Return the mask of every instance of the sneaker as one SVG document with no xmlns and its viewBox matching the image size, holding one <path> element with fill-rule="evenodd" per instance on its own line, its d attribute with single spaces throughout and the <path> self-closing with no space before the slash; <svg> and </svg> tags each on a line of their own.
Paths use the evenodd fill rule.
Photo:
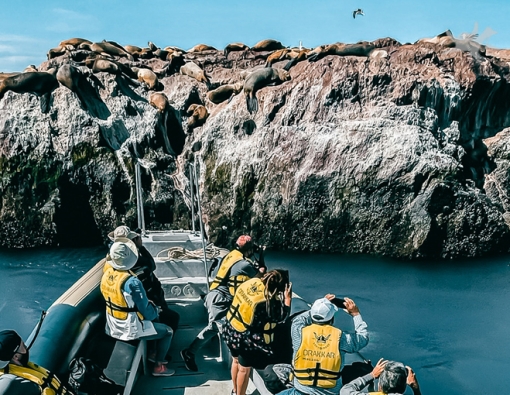
<svg viewBox="0 0 510 395">
<path fill-rule="evenodd" d="M 197 372 L 198 368 L 195 361 L 195 356 L 192 352 L 187 349 L 185 349 L 180 352 L 181 356 L 182 357 L 185 364 L 186 369 L 190 371 Z"/>
<path fill-rule="evenodd" d="M 163 363 L 162 365 L 156 366 L 155 366 L 153 370 L 152 375 L 158 377 L 164 377 L 171 376 L 175 374 L 175 370 L 167 368 Z"/>
</svg>

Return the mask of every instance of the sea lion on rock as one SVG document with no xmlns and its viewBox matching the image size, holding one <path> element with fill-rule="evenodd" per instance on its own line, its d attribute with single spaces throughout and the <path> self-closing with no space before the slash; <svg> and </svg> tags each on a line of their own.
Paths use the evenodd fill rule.
<svg viewBox="0 0 510 395">
<path fill-rule="evenodd" d="M 52 91 L 58 87 L 58 82 L 54 74 L 47 72 L 31 72 L 27 73 L 22 73 L 6 78 L 0 82 L 0 101 L 8 90 L 18 93 L 31 93 L 40 97 L 41 112 L 46 113 L 49 109 L 49 104 Z"/>
<path fill-rule="evenodd" d="M 190 133 L 195 128 L 202 126 L 206 121 L 209 115 L 209 114 L 205 106 L 197 104 L 191 104 L 187 111 L 187 115 L 189 116 L 188 121 L 188 126 Z"/>
<path fill-rule="evenodd" d="M 224 56 L 227 57 L 230 52 L 237 51 L 244 51 L 249 49 L 249 47 L 245 44 L 244 43 L 236 42 L 237 43 L 232 43 L 227 45 L 224 49 Z"/>
<path fill-rule="evenodd" d="M 361 42 L 354 44 L 347 44 L 339 43 L 328 45 L 322 49 L 308 57 L 308 61 L 312 62 L 316 61 L 328 55 L 347 56 L 361 56 L 365 57 L 369 56 L 371 52 L 375 49 L 375 44 L 368 42 Z"/>
<path fill-rule="evenodd" d="M 79 49 L 87 49 L 91 51 L 95 52 L 99 54 L 104 54 L 121 57 L 125 57 L 130 60 L 134 60 L 132 55 L 127 52 L 124 48 L 117 44 L 116 45 L 109 42 L 104 41 L 102 42 L 93 43 L 91 44 L 83 43 L 79 45 Z"/>
<path fill-rule="evenodd" d="M 312 54 L 312 50 L 305 48 L 298 51 L 300 52 L 293 51 L 285 56 L 291 60 L 283 67 L 284 70 L 289 71 L 291 67 L 292 67 L 299 62 L 307 59 L 310 54 Z"/>
<path fill-rule="evenodd" d="M 142 48 L 137 46 L 131 45 L 126 45 L 125 44 L 124 49 L 135 58 L 149 59 L 153 57 L 154 56 L 152 50 L 149 48 Z"/>
<path fill-rule="evenodd" d="M 92 44 L 92 42 L 88 40 L 80 38 L 72 38 L 70 39 L 61 41 L 59 45 L 61 47 L 63 47 L 69 45 L 73 46 L 74 48 L 78 48 L 82 43 L 91 44 Z"/>
<path fill-rule="evenodd" d="M 226 100 L 229 101 L 243 89 L 243 83 L 238 83 L 232 84 L 223 85 L 207 93 L 207 97 L 211 102 L 215 104 L 219 104 Z"/>
<path fill-rule="evenodd" d="M 210 88 L 210 82 L 204 70 L 201 69 L 196 63 L 192 62 L 189 62 L 180 67 L 180 73 L 191 77 L 196 79 L 196 80 L 200 82 L 204 82 L 208 88 L 209 90 Z"/>
<path fill-rule="evenodd" d="M 285 47 L 281 42 L 271 39 L 267 39 L 259 42 L 252 47 L 250 49 L 254 51 L 272 51 L 282 49 L 286 48 Z"/>
<path fill-rule="evenodd" d="M 65 46 L 61 46 L 54 48 L 50 49 L 47 54 L 48 61 L 49 60 L 64 55 L 75 49 L 72 45 L 63 45 Z"/>
<path fill-rule="evenodd" d="M 149 99 L 149 104 L 155 108 L 161 113 L 165 112 L 169 105 L 168 99 L 166 95 L 164 93 L 160 92 L 155 92 L 150 94 Z"/>
<path fill-rule="evenodd" d="M 23 71 L 24 73 L 27 72 L 36 72 L 38 71 L 35 65 L 30 65 L 26 67 Z"/>
<path fill-rule="evenodd" d="M 9 73 L 0 72 L 0 82 L 1 82 L 5 79 L 9 77 L 15 76 L 21 74 L 20 72 L 7 72 Z"/>
<path fill-rule="evenodd" d="M 143 82 L 147 85 L 149 89 L 153 90 L 157 87 L 159 83 L 157 75 L 150 69 L 144 68 L 132 67 L 133 72 L 136 73 L 138 81 Z"/>
<path fill-rule="evenodd" d="M 201 52 L 205 51 L 212 50 L 216 51 L 216 48 L 213 47 L 205 44 L 197 44 L 187 52 L 191 53 Z"/>
<path fill-rule="evenodd" d="M 96 58 L 88 59 L 84 62 L 86 66 L 90 68 L 94 73 L 102 72 L 106 72 L 112 74 L 119 75 L 123 74 L 133 79 L 137 79 L 138 75 L 128 66 L 114 60 L 110 59 L 106 59 L 101 57 Z"/>
<path fill-rule="evenodd" d="M 277 85 L 285 81 L 291 80 L 290 74 L 285 70 L 268 67 L 256 70 L 249 75 L 245 81 L 243 87 L 246 98 L 247 109 L 251 113 L 258 111 L 258 101 L 256 96 L 256 92 L 263 87 L 271 85 Z"/>
</svg>

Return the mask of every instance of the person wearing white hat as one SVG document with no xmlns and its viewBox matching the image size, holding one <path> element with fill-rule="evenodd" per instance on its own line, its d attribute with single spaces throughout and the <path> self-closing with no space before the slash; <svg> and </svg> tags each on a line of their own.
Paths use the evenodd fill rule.
<svg viewBox="0 0 510 395">
<path fill-rule="evenodd" d="M 148 297 L 156 306 L 161 308 L 159 314 L 159 321 L 171 327 L 175 334 L 178 328 L 180 317 L 177 312 L 169 308 L 165 298 L 165 294 L 160 281 L 154 273 L 156 269 L 156 264 L 154 259 L 151 254 L 143 245 L 141 230 L 137 229 L 133 231 L 125 225 L 121 225 L 108 234 L 108 238 L 114 242 L 119 238 L 127 238 L 133 241 L 137 247 L 139 256 L 135 266 L 131 269 L 142 283 Z"/>
<path fill-rule="evenodd" d="M 113 338 L 126 341 L 142 338 L 149 340 L 158 340 L 156 346 L 156 354 L 154 358 L 155 365 L 152 374 L 156 376 L 172 376 L 176 371 L 167 368 L 165 357 L 169 349 L 173 334 L 173 330 L 165 324 L 153 322 L 158 316 L 158 308 L 148 299 L 142 283 L 131 270 L 135 265 L 138 259 L 138 251 L 136 245 L 129 238 L 117 237 L 110 248 L 101 282 L 100 288 L 106 303 L 106 333 Z"/>
<path fill-rule="evenodd" d="M 291 333 L 293 348 L 294 388 L 285 389 L 279 394 L 292 395 L 306 394 L 315 395 L 338 395 L 342 386 L 341 371 L 344 364 L 344 353 L 353 353 L 359 351 L 368 344 L 369 339 L 367 327 L 361 316 L 358 308 L 352 299 L 336 299 L 334 295 L 328 294 L 323 298 L 316 300 L 309 311 L 304 312 L 294 318 L 291 329 Z M 332 300 L 353 317 L 353 321 L 355 328 L 355 334 L 347 333 L 333 326 L 334 316 L 338 309 Z"/>
</svg>

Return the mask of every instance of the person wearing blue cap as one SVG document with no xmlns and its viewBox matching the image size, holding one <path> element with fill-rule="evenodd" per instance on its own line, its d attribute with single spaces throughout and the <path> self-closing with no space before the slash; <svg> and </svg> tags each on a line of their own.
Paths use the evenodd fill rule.
<svg viewBox="0 0 510 395">
<path fill-rule="evenodd" d="M 16 331 L 12 330 L 2 330 L 0 333 L 0 395 L 53 395 L 57 394 L 66 395 L 74 395 L 72 391 L 68 388 L 53 374 L 46 369 L 29 361 L 29 351 L 25 344 Z"/>
<path fill-rule="evenodd" d="M 354 353 L 365 347 L 369 341 L 367 326 L 360 314 L 359 309 L 352 299 L 348 298 L 341 300 L 340 307 L 352 317 L 355 329 L 355 334 L 345 332 L 333 326 L 335 314 L 339 309 L 332 301 L 338 301 L 333 294 L 328 294 L 314 302 L 310 310 L 302 313 L 294 318 L 291 328 L 291 333 L 293 349 L 294 388 L 285 389 L 279 394 L 292 395 L 308 394 L 313 395 L 338 395 L 342 386 L 341 373 L 344 363 L 345 353 Z"/>
</svg>

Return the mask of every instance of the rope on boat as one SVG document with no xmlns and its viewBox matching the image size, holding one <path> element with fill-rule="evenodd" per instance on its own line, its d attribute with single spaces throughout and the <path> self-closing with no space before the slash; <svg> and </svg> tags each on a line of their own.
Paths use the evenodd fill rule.
<svg viewBox="0 0 510 395">
<path fill-rule="evenodd" d="M 156 256 L 156 258 L 161 259 L 179 260 L 188 259 L 195 259 L 202 260 L 204 256 L 204 249 L 188 250 L 182 247 L 170 247 L 159 252 Z M 226 250 L 215 246 L 211 243 L 212 244 L 207 245 L 205 249 L 206 259 L 213 259 L 217 257 L 225 255 Z M 165 254 L 166 252 L 166 256 L 162 256 Z"/>
</svg>

